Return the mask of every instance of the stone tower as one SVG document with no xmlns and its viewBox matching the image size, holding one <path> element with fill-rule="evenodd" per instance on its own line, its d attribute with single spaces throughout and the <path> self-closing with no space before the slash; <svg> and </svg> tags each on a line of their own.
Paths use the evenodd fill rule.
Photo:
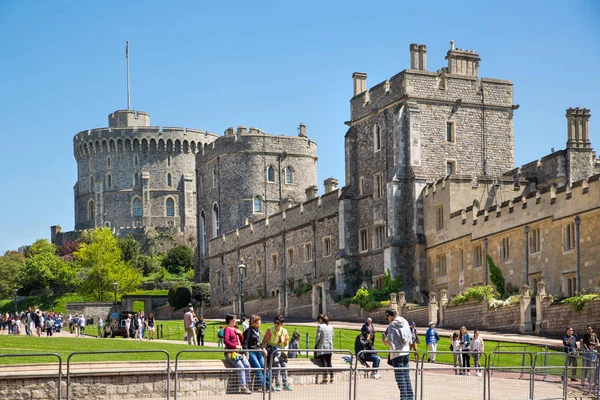
<svg viewBox="0 0 600 400">
<path fill-rule="evenodd" d="M 108 127 L 79 132 L 74 138 L 74 154 L 77 162 L 78 180 L 74 187 L 75 207 L 75 229 L 86 229 L 100 226 L 119 227 L 169 227 L 195 242 L 196 225 L 195 164 L 195 154 L 207 143 L 213 142 L 218 135 L 193 129 L 166 127 L 161 128 L 150 126 L 150 117 L 147 113 L 128 110 L 120 110 L 108 115 Z"/>
<path fill-rule="evenodd" d="M 340 240 L 343 266 L 351 269 L 358 266 L 363 270 L 375 270 L 382 265 L 394 276 L 402 276 L 403 286 L 408 298 L 420 297 L 421 272 L 424 268 L 424 247 L 422 201 L 422 191 L 426 183 L 450 174 L 496 176 L 513 168 L 514 153 L 513 130 L 513 87 L 510 81 L 479 77 L 479 56 L 475 51 L 455 49 L 452 41 L 447 54 L 448 65 L 437 72 L 427 70 L 425 45 L 410 44 L 410 68 L 367 90 L 366 73 L 354 73 L 353 78 L 354 95 L 350 102 L 351 114 L 345 139 L 346 157 L 346 187 L 340 206 L 340 221 L 346 221 Z"/>
</svg>

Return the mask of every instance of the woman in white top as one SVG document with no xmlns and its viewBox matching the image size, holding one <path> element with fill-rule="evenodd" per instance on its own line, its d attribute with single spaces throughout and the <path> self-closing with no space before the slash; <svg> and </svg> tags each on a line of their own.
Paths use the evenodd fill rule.
<svg viewBox="0 0 600 400">
<path fill-rule="evenodd" d="M 456 332 L 454 332 L 451 339 L 451 350 L 453 353 L 453 361 L 454 371 L 455 375 L 461 374 L 462 375 L 463 373 L 461 369 L 462 363 L 461 351 L 461 347 L 459 339 L 459 334 Z"/>
<path fill-rule="evenodd" d="M 480 360 L 480 356 L 484 351 L 484 343 L 483 339 L 479 335 L 479 331 L 475 329 L 474 333 L 473 340 L 471 344 L 471 348 L 475 369 L 476 367 L 476 376 L 482 376 L 481 369 Z"/>
</svg>

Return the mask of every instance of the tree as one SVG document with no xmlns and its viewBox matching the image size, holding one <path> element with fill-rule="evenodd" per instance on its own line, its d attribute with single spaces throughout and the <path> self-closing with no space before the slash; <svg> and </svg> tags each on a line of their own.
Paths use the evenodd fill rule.
<svg viewBox="0 0 600 400">
<path fill-rule="evenodd" d="M 122 257 L 125 262 L 135 261 L 140 254 L 140 246 L 138 242 L 134 239 L 132 234 L 130 232 L 126 237 L 118 240 L 118 245 L 122 252 Z"/>
<path fill-rule="evenodd" d="M 169 273 L 174 274 L 180 274 L 194 267 L 194 258 L 192 249 L 184 245 L 180 245 L 175 247 L 168 251 L 161 264 L 166 268 Z"/>
<path fill-rule="evenodd" d="M 185 307 L 191 303 L 192 297 L 192 292 L 190 284 L 185 282 L 178 282 L 171 286 L 168 293 L 168 299 L 169 303 L 173 308 L 178 309 Z"/>
<path fill-rule="evenodd" d="M 3 276 L 0 280 L 0 298 L 11 298 L 13 295 L 13 290 L 18 284 L 19 278 L 24 268 L 26 259 L 23 254 L 15 251 L 7 251 L 0 259 L 0 276 Z"/>
<path fill-rule="evenodd" d="M 505 280 L 503 276 L 502 271 L 496 266 L 489 254 L 487 259 L 489 268 L 490 275 L 490 279 L 495 286 L 498 293 L 502 298 L 505 293 Z"/>
<path fill-rule="evenodd" d="M 161 266 L 161 262 L 159 257 L 153 256 L 140 255 L 133 263 L 134 267 L 139 271 L 145 276 L 146 276 L 159 271 L 162 267 Z"/>
<path fill-rule="evenodd" d="M 211 301 L 211 292 L 210 283 L 196 283 L 192 285 L 192 296 L 197 303 L 205 302 L 203 304 L 209 305 Z"/>
<path fill-rule="evenodd" d="M 97 228 L 90 232 L 86 242 L 82 243 L 79 249 L 75 254 L 76 259 L 82 267 L 83 279 L 80 288 L 80 293 L 91 300 L 102 301 L 107 301 L 112 298 L 113 288 L 113 282 L 118 282 L 118 293 L 125 294 L 135 290 L 141 282 L 141 274 L 130 265 L 122 260 L 122 253 L 116 239 L 108 228 Z"/>
</svg>

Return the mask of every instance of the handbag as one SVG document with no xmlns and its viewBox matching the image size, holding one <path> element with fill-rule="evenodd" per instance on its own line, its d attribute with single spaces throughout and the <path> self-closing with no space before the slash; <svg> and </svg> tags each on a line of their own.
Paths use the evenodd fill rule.
<svg viewBox="0 0 600 400">
<path fill-rule="evenodd" d="M 240 353 L 234 352 L 229 352 L 231 353 L 226 353 L 226 359 L 231 362 L 239 361 L 242 357 Z"/>
</svg>

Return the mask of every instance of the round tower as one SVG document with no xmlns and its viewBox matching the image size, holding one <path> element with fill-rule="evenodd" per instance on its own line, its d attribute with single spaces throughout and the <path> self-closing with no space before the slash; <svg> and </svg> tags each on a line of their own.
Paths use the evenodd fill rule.
<svg viewBox="0 0 600 400">
<path fill-rule="evenodd" d="M 195 155 L 204 145 L 213 142 L 218 135 L 198 130 L 173 127 L 151 127 L 148 113 L 129 110 L 120 110 L 108 115 L 108 127 L 79 132 L 74 138 L 74 154 L 77 162 L 78 178 L 74 188 L 75 208 L 75 229 L 86 229 L 101 226 L 124 227 L 160 226 L 169 227 L 194 239 L 196 234 Z"/>
<path fill-rule="evenodd" d="M 198 203 L 198 238 L 201 254 L 206 254 L 208 240 L 250 222 L 280 211 L 281 207 L 288 207 L 306 200 L 306 189 L 316 184 L 317 168 L 316 143 L 307 138 L 305 125 L 301 123 L 298 136 L 279 136 L 269 135 L 255 128 L 240 127 L 226 129 L 225 135 L 206 145 L 196 155 L 196 168 Z"/>
</svg>

